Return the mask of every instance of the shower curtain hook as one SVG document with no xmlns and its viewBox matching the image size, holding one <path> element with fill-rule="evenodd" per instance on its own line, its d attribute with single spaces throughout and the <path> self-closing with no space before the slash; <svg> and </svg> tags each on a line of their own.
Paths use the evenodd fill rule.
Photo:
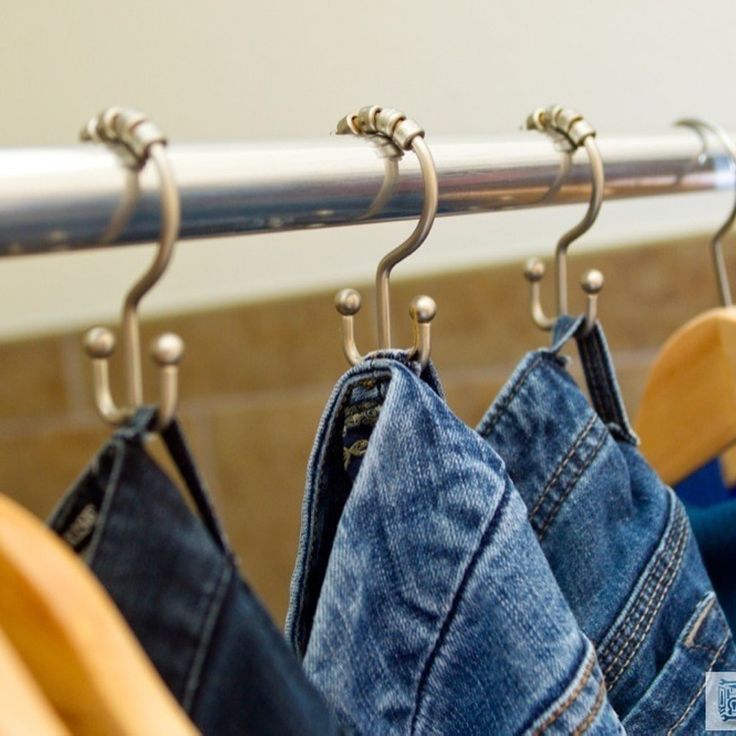
<svg viewBox="0 0 736 736">
<path fill-rule="evenodd" d="M 536 109 L 527 119 L 525 128 L 546 133 L 566 143 L 570 157 L 579 148 L 584 147 L 588 154 L 592 177 L 591 195 L 586 213 L 580 222 L 561 236 L 557 244 L 555 256 L 556 266 L 556 308 L 558 317 L 567 313 L 567 252 L 571 244 L 591 228 L 598 216 L 603 198 L 605 179 L 602 157 L 595 141 L 596 131 L 580 114 L 573 110 L 559 106 Z M 542 329 L 550 330 L 557 319 L 546 316 L 542 307 L 540 295 L 541 288 L 540 283 L 544 276 L 545 268 L 541 260 L 534 258 L 527 261 L 524 271 L 524 276 L 530 284 L 530 302 L 533 322 Z M 584 274 L 581 284 L 587 296 L 584 334 L 589 333 L 597 318 L 597 299 L 605 281 L 600 271 L 593 269 Z"/>
<path fill-rule="evenodd" d="M 115 348 L 115 335 L 105 327 L 95 327 L 87 332 L 84 339 L 84 349 L 92 359 L 96 408 L 103 420 L 113 425 L 123 424 L 143 403 L 143 389 L 138 307 L 141 300 L 162 276 L 170 262 L 180 226 L 180 197 L 171 166 L 165 151 L 166 139 L 162 132 L 142 113 L 124 108 L 112 107 L 90 120 L 81 132 L 80 139 L 121 146 L 132 158 L 134 166 L 139 170 L 150 160 L 154 165 L 159 176 L 162 225 L 157 253 L 149 268 L 130 289 L 125 298 L 122 312 L 124 353 L 126 372 L 126 405 L 118 406 L 112 396 L 109 375 L 109 359 Z M 151 355 L 160 368 L 160 394 L 155 427 L 157 431 L 164 429 L 175 416 L 178 400 L 178 366 L 183 356 L 184 344 L 181 338 L 173 333 L 164 333 L 152 342 Z"/>
<path fill-rule="evenodd" d="M 376 272 L 378 336 L 379 349 L 384 350 L 391 347 L 390 306 L 390 291 L 389 286 L 391 271 L 396 265 L 418 249 L 427 237 L 436 216 L 438 205 L 438 183 L 435 165 L 430 151 L 424 140 L 425 132 L 418 124 L 397 110 L 375 106 L 361 108 L 357 113 L 348 115 L 338 122 L 337 133 L 362 136 L 378 135 L 388 139 L 401 151 L 413 150 L 418 159 L 423 179 L 423 202 L 420 218 L 414 230 L 405 241 L 382 258 Z M 428 362 L 430 353 L 430 324 L 436 314 L 436 305 L 430 296 L 423 295 L 415 298 L 410 305 L 410 315 L 414 324 L 414 344 L 410 351 L 412 356 L 424 366 Z M 344 289 L 337 294 L 335 300 L 336 309 L 342 315 L 343 333 L 343 349 L 347 359 L 353 366 L 362 361 L 363 357 L 357 349 L 354 334 L 354 316 L 361 309 L 361 296 L 355 289 Z"/>
<path fill-rule="evenodd" d="M 728 217 L 712 237 L 711 242 L 711 251 L 721 304 L 724 307 L 734 306 L 722 246 L 722 240 L 731 228 L 736 218 L 736 198 Z M 735 178 L 734 185 L 736 193 L 736 144 L 731 136 L 721 126 L 696 118 L 686 118 L 675 121 L 675 125 L 694 129 L 702 139 L 704 148 L 707 144 L 704 131 L 712 133 L 717 137 L 728 155 L 730 168 Z"/>
</svg>

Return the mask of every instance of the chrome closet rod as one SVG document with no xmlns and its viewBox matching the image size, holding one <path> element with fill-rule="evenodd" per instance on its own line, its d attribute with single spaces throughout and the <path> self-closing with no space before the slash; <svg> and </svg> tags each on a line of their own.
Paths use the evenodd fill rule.
<svg viewBox="0 0 736 736">
<path fill-rule="evenodd" d="M 318 139 L 289 141 L 181 143 L 168 146 L 182 197 L 181 238 L 198 238 L 416 218 L 421 208 L 421 176 L 414 156 L 401 159 L 398 178 L 390 180 L 396 169 L 386 147 L 352 137 L 326 135 Z M 0 148 L 0 255 L 19 255 L 155 241 L 160 230 L 155 172 L 145 169 L 139 177 L 127 170 L 116 153 L 97 146 L 79 145 L 62 148 Z M 439 214 L 444 216 L 588 201 L 589 194 L 589 165 L 584 153 L 578 152 L 561 186 L 554 186 L 566 157 L 542 136 L 522 132 L 508 137 L 455 137 L 430 135 L 426 138 L 437 164 L 440 191 Z M 651 134 L 598 137 L 606 174 L 605 199 L 615 199 L 690 192 L 734 187 L 728 157 L 717 145 L 709 146 L 710 155 L 704 156 L 702 140 L 690 129 L 673 129 Z"/>
</svg>

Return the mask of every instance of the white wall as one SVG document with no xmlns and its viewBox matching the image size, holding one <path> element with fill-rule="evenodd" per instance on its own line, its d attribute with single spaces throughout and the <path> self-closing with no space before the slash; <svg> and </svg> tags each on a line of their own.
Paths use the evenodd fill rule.
<svg viewBox="0 0 736 736">
<path fill-rule="evenodd" d="M 365 104 L 380 103 L 404 109 L 431 133 L 502 133 L 514 131 L 532 108 L 557 101 L 580 110 L 604 133 L 663 128 L 685 113 L 735 126 L 733 93 L 735 5 L 731 0 L 647 0 L 572 1 L 490 0 L 349 3 L 324 0 L 273 2 L 155 0 L 42 2 L 38 0 L 2 0 L 0 7 L 0 145 L 73 143 L 81 123 L 106 105 L 121 104 L 145 110 L 175 139 L 277 138 L 326 135 L 340 115 Z M 407 222 L 383 225 L 181 244 L 170 272 L 143 307 L 149 313 L 370 280 L 378 257 L 412 227 Z M 123 292 L 151 256 L 149 247 L 106 252 L 6 260 L 0 264 L 0 335 L 26 334 L 62 326 L 79 326 L 116 315 Z M 560 231 L 580 216 L 577 208 L 444 219 L 421 250 L 397 271 L 397 275 L 550 251 Z M 730 194 L 720 193 L 663 200 L 605 204 L 597 226 L 581 245 L 613 244 L 716 226 L 728 210 Z"/>
</svg>

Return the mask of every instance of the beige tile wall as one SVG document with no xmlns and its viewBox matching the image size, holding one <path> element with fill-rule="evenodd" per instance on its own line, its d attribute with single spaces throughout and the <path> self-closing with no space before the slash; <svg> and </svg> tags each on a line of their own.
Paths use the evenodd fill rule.
<svg viewBox="0 0 736 736">
<path fill-rule="evenodd" d="M 191 314 L 145 324 L 144 338 L 164 329 L 180 332 L 188 345 L 181 378 L 182 416 L 199 463 L 220 508 L 245 573 L 279 621 L 283 619 L 296 546 L 305 467 L 319 417 L 335 380 L 346 367 L 339 345 L 339 320 L 332 305 L 332 294 L 323 294 Z M 108 429 L 96 418 L 91 402 L 89 367 L 79 347 L 79 334 L 68 334 L 5 344 L 1 347 L 3 388 L 0 394 L 0 489 L 44 517 L 108 435 Z M 434 324 L 434 358 L 444 384 L 450 406 L 468 423 L 476 423 L 523 353 L 546 342 L 548 338 L 531 325 L 527 307 L 527 290 L 518 263 L 395 284 L 393 299 L 397 337 L 408 343 L 410 330 L 406 308 L 411 297 L 422 291 L 434 296 L 440 309 Z M 648 365 L 665 338 L 688 318 L 716 304 L 715 284 L 704 238 L 571 258 L 571 283 L 576 284 L 582 269 L 596 265 L 607 275 L 600 308 L 628 406 L 633 413 L 642 391 Z M 360 347 L 371 350 L 373 330 L 372 302 L 368 297 L 357 326 Z M 550 304 L 551 279 L 544 289 Z M 119 364 L 113 370 L 119 384 Z"/>
</svg>

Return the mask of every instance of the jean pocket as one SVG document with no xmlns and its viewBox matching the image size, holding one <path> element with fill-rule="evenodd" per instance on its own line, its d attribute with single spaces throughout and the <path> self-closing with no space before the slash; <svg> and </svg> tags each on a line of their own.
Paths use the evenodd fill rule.
<svg viewBox="0 0 736 736">
<path fill-rule="evenodd" d="M 709 591 L 700 601 L 678 639 L 671 655 L 659 672 L 649 688 L 623 720 L 623 724 L 629 736 L 651 736 L 655 734 L 666 736 L 699 733 L 705 732 L 705 677 L 707 672 L 714 670 L 736 670 L 736 653 L 728 624 L 714 593 Z"/>
</svg>

